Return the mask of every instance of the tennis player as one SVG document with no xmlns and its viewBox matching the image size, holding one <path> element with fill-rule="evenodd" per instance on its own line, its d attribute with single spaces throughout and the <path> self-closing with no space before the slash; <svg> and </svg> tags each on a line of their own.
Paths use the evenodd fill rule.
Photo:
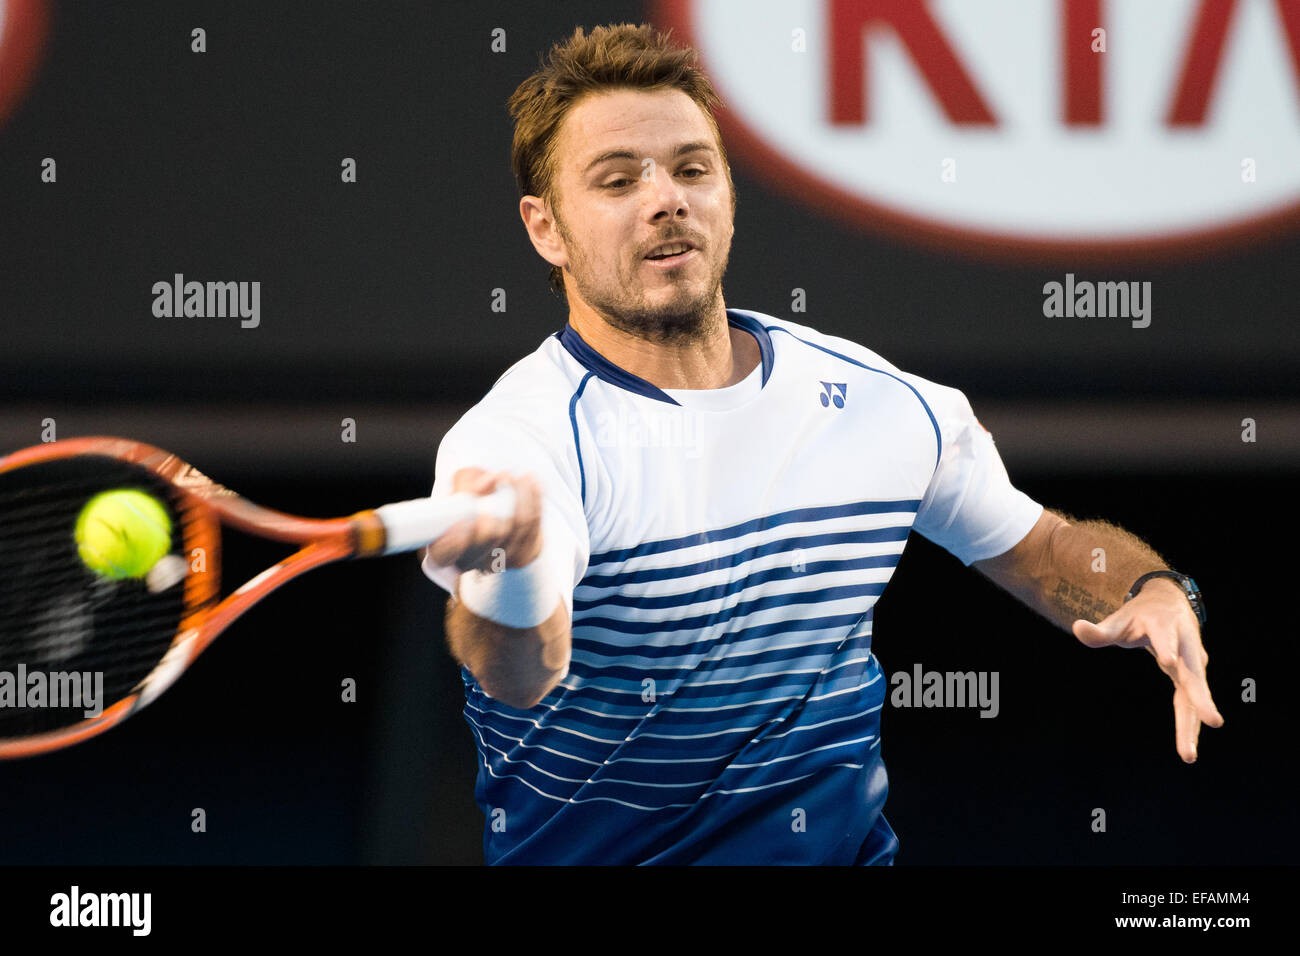
<svg viewBox="0 0 1300 956">
<path fill-rule="evenodd" d="M 575 30 L 511 96 L 514 166 L 524 227 L 568 305 L 568 323 L 515 365 L 448 431 L 438 450 L 434 496 L 514 484 L 519 500 L 513 520 L 482 518 L 456 526 L 426 551 L 424 571 L 450 593 L 446 627 L 451 652 L 463 666 L 466 714 L 480 758 L 475 797 L 485 813 L 484 849 L 488 863 L 887 864 L 898 843 L 882 812 L 888 786 L 879 737 L 887 680 L 871 649 L 873 611 L 913 530 L 939 544 L 1089 646 L 1146 647 L 1173 682 L 1177 751 L 1194 762 L 1200 726 L 1223 724 L 1206 684 L 1201 599 L 1193 583 L 1132 535 L 1105 522 L 1081 522 L 1046 509 L 1012 486 L 993 442 L 961 392 L 904 372 L 858 343 L 760 312 L 725 307 L 722 284 L 734 228 L 735 190 L 713 111 L 719 100 L 694 55 L 645 25 Z"/>
</svg>

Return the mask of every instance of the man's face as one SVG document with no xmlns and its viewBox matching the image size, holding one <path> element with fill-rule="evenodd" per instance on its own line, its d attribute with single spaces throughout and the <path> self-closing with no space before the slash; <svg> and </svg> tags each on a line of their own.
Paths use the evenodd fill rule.
<svg viewBox="0 0 1300 956">
<path fill-rule="evenodd" d="M 664 343 L 686 343 L 700 336 L 713 312 L 721 307 L 721 280 L 726 267 L 733 231 L 734 206 L 729 176 L 717 147 L 714 130 L 700 107 L 681 91 L 616 90 L 589 95 L 568 112 L 558 138 L 552 209 L 561 236 L 570 299 L 574 293 L 616 328 Z M 684 253 L 656 260 L 665 245 L 678 240 L 692 247 Z"/>
</svg>

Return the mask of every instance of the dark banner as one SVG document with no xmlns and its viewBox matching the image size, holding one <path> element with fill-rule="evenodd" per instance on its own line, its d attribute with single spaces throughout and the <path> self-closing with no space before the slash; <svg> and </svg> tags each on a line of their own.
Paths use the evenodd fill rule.
<svg viewBox="0 0 1300 956">
<path fill-rule="evenodd" d="M 1157 15 L 1143 3 L 1039 2 L 1023 13 L 998 4 L 845 2 L 513 4 L 174 2 L 107 4 L 6 0 L 1 139 L 0 389 L 5 396 L 173 399 L 474 398 L 495 375 L 562 325 L 565 317 L 519 219 L 505 100 L 547 47 L 581 25 L 653 19 L 696 44 L 724 99 L 723 128 L 740 196 L 726 295 L 728 304 L 790 318 L 864 343 L 897 365 L 984 395 L 1294 396 L 1300 339 L 1293 321 L 1296 236 L 1297 8 L 1293 1 L 1217 5 L 1234 12 L 1218 19 L 1190 0 Z"/>
</svg>

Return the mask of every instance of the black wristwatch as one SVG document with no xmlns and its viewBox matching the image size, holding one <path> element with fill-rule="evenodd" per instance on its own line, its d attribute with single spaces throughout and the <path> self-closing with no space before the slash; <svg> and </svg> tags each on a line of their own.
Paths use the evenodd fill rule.
<svg viewBox="0 0 1300 956">
<path fill-rule="evenodd" d="M 1131 600 L 1140 590 L 1147 581 L 1156 577 L 1166 577 L 1176 582 L 1181 587 L 1202 627 L 1206 624 L 1206 614 L 1203 599 L 1199 588 L 1192 578 L 1172 570 L 1157 570 L 1143 575 L 1135 581 L 1125 598 L 1125 602 Z"/>
</svg>

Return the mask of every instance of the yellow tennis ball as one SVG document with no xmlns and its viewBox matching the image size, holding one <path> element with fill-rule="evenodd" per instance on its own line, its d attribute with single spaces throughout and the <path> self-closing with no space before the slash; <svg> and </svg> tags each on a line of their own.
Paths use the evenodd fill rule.
<svg viewBox="0 0 1300 956">
<path fill-rule="evenodd" d="M 171 548 L 172 522 L 163 504 L 153 496 L 138 490 L 120 489 L 99 493 L 84 506 L 77 519 L 74 534 L 80 557 L 89 568 L 104 577 L 115 579 L 143 577 Z"/>
</svg>

